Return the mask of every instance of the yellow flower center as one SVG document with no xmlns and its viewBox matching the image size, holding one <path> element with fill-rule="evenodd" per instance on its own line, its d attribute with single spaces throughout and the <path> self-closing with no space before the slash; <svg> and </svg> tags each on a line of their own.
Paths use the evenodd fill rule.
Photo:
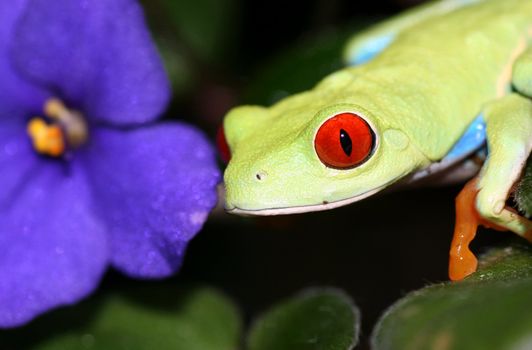
<svg viewBox="0 0 532 350">
<path fill-rule="evenodd" d="M 32 140 L 33 146 L 37 153 L 48 156 L 55 157 L 60 157 L 64 155 L 68 149 L 74 149 L 79 147 L 87 141 L 88 137 L 88 126 L 82 114 L 79 111 L 67 109 L 60 99 L 52 98 L 47 100 L 44 106 L 44 115 L 48 118 L 39 117 L 35 117 L 30 120 L 27 126 L 27 132 Z"/>
</svg>

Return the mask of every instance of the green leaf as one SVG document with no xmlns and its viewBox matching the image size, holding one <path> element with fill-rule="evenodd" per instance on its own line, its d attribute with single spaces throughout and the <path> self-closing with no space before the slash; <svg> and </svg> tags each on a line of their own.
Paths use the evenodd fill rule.
<svg viewBox="0 0 532 350">
<path fill-rule="evenodd" d="M 396 349 L 443 349 L 447 350 L 458 349 L 478 350 L 515 349 L 532 349 L 532 247 L 524 241 L 504 248 L 495 248 L 482 257 L 478 272 L 461 282 L 433 285 L 409 294 L 390 308 L 382 317 L 375 329 L 372 339 L 375 350 Z"/>
<path fill-rule="evenodd" d="M 250 333 L 249 340 L 249 350 L 343 350 L 352 349 L 356 344 L 358 339 L 360 318 L 358 310 L 346 294 L 337 290 L 329 289 L 318 289 L 305 292 L 276 306 L 255 323 Z"/>
<path fill-rule="evenodd" d="M 142 350 L 146 349 L 199 350 L 233 350 L 239 347 L 241 333 L 241 325 L 238 312 L 228 299 L 211 288 L 198 288 L 187 290 L 180 290 L 167 284 L 162 285 L 150 283 L 147 287 L 135 285 L 127 291 L 116 291 L 98 295 L 76 306 L 56 311 L 42 317 L 26 327 L 9 331 L 0 332 L 0 349 L 34 349 L 38 350 L 67 349 L 102 349 L 117 350 L 121 349 Z"/>
<path fill-rule="evenodd" d="M 143 0 L 142 4 L 146 8 L 151 26 L 161 33 L 165 31 L 173 33 L 176 39 L 186 46 L 196 56 L 205 62 L 217 62 L 225 53 L 229 52 L 233 45 L 238 22 L 236 18 L 238 13 L 238 3 L 234 0 Z"/>
<path fill-rule="evenodd" d="M 270 105 L 285 97 L 310 89 L 326 76 L 344 67 L 343 52 L 348 39 L 362 29 L 377 21 L 377 18 L 359 18 L 349 26 L 342 28 L 331 29 L 318 34 L 307 37 L 294 45 L 289 49 L 282 52 L 271 59 L 260 68 L 252 79 L 244 97 L 246 104 Z"/>
<path fill-rule="evenodd" d="M 529 157 L 526 168 L 525 167 L 524 175 L 522 179 L 519 183 L 515 194 L 515 198 L 519 209 L 522 212 L 528 217 L 532 217 L 532 157 Z"/>
</svg>

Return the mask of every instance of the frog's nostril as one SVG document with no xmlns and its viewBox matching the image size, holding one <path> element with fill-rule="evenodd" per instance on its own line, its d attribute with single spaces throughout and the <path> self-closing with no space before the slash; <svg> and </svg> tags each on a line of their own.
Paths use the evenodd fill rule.
<svg viewBox="0 0 532 350">
<path fill-rule="evenodd" d="M 266 172 L 262 171 L 260 171 L 256 173 L 255 176 L 258 181 L 264 181 L 267 177 L 267 176 Z"/>
</svg>

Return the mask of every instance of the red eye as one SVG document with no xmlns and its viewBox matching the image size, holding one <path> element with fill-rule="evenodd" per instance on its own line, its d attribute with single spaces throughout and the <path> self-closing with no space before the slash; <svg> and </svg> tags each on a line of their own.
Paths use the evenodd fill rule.
<svg viewBox="0 0 532 350">
<path fill-rule="evenodd" d="M 334 168 L 343 169 L 352 168 L 364 162 L 372 153 L 375 143 L 375 135 L 371 128 L 365 120 L 353 113 L 341 113 L 329 119 L 322 124 L 317 133 L 315 139 L 315 149 L 319 158 L 326 166 Z"/>
<path fill-rule="evenodd" d="M 221 125 L 218 130 L 216 136 L 216 143 L 219 151 L 220 157 L 221 158 L 223 162 L 228 163 L 231 158 L 231 156 L 230 149 L 226 140 L 223 125 Z"/>
</svg>

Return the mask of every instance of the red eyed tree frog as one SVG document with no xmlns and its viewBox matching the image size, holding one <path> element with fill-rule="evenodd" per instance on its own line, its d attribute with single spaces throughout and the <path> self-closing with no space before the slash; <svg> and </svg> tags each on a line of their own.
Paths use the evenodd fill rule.
<svg viewBox="0 0 532 350">
<path fill-rule="evenodd" d="M 477 260 L 468 247 L 479 224 L 513 232 L 532 242 L 532 223 L 505 204 L 528 159 L 532 144 L 532 0 L 446 0 L 420 7 L 376 26 L 354 37 L 347 46 L 346 58 L 351 65 L 326 77 L 311 90 L 288 97 L 270 107 L 242 106 L 231 110 L 224 120 L 225 142 L 232 155 L 224 175 L 226 190 L 226 210 L 231 213 L 254 215 L 290 214 L 330 209 L 358 201 L 391 186 L 431 179 L 445 181 L 471 178 L 480 168 L 470 159 L 487 145 L 488 155 L 480 171 L 457 197 L 456 227 L 450 253 L 449 273 L 451 280 L 460 280 L 476 270 Z"/>
</svg>

